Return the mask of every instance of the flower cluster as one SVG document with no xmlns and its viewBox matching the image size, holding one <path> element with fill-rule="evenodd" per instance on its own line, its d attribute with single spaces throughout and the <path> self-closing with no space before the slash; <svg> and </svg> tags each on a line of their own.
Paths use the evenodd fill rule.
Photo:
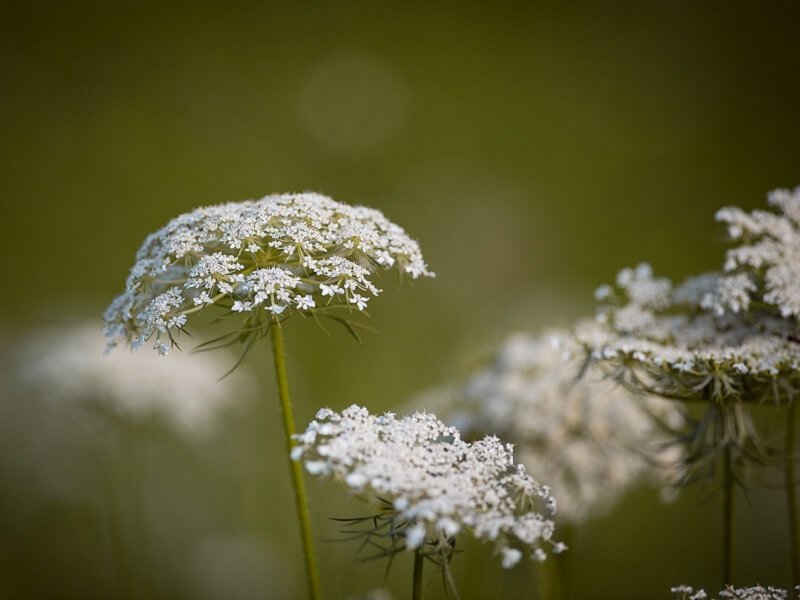
<svg viewBox="0 0 800 600">
<path fill-rule="evenodd" d="M 753 587 L 741 588 L 737 588 L 729 585 L 719 592 L 716 600 L 787 600 L 790 594 L 785 590 L 770 586 L 765 588 L 759 585 Z M 676 600 L 712 600 L 703 589 L 695 590 L 690 586 L 686 585 L 671 587 L 671 591 L 675 596 Z"/>
<path fill-rule="evenodd" d="M 552 540 L 556 503 L 548 487 L 540 484 L 527 474 L 524 466 L 514 464 L 511 447 L 490 436 L 471 443 L 463 441 L 457 429 L 447 426 L 431 414 L 419 413 L 399 419 L 391 412 L 377 417 L 361 407 L 353 405 L 340 413 L 327 409 L 320 410 L 305 432 L 298 435 L 292 458 L 303 461 L 308 472 L 320 476 L 333 476 L 353 492 L 375 498 L 383 502 L 391 516 L 391 532 L 403 540 L 405 549 L 423 549 L 427 554 L 448 558 L 455 536 L 464 529 L 480 540 L 494 541 L 504 567 L 509 568 L 518 562 L 527 550 L 536 561 L 547 558 L 542 546 L 547 543 L 558 553 L 566 548 Z"/>
<path fill-rule="evenodd" d="M 207 432 L 218 412 L 236 399 L 248 395 L 251 382 L 244 374 L 218 382 L 221 364 L 209 355 L 192 357 L 182 356 L 167 365 L 155 355 L 125 352 L 104 356 L 104 341 L 95 323 L 85 323 L 44 330 L 30 337 L 19 348 L 20 377 L 26 386 L 35 390 L 42 399 L 60 404 L 75 403 L 128 420 L 145 420 L 157 415 L 164 418 L 184 432 Z"/>
<path fill-rule="evenodd" d="M 782 317 L 796 320 L 800 315 L 800 186 L 793 191 L 781 189 L 771 192 L 768 196 L 768 203 L 777 209 L 778 213 L 757 210 L 749 214 L 736 207 L 722 208 L 717 214 L 717 219 L 727 225 L 729 237 L 740 244 L 727 251 L 724 269 L 726 274 L 721 280 L 722 286 L 735 291 L 733 295 L 722 294 L 722 301 L 718 303 L 718 310 L 722 312 L 727 310 L 735 313 L 742 309 L 746 310 L 751 300 L 773 307 Z M 744 299 L 743 307 L 736 299 Z"/>
<path fill-rule="evenodd" d="M 514 444 L 517 459 L 549 484 L 559 502 L 558 519 L 564 522 L 578 523 L 612 504 L 624 490 L 646 475 L 669 490 L 680 478 L 680 447 L 668 444 L 671 431 L 684 429 L 683 411 L 673 403 L 653 397 L 640 398 L 608 382 L 587 376 L 577 380 L 581 367 L 580 348 L 565 331 L 554 330 L 537 337 L 521 333 L 510 336 L 483 367 L 456 384 L 422 395 L 443 409 L 447 421 L 457 426 L 465 436 L 497 435 Z"/>
<path fill-rule="evenodd" d="M 167 354 L 175 332 L 186 327 L 189 316 L 211 305 L 232 313 L 244 313 L 248 327 L 284 319 L 294 312 L 305 314 L 339 306 L 363 312 L 370 298 L 381 292 L 372 280 L 377 271 L 395 268 L 412 278 L 435 276 L 426 266 L 418 244 L 377 210 L 343 204 L 316 193 L 271 195 L 259 200 L 204 207 L 179 216 L 145 240 L 136 257 L 123 294 L 117 297 L 105 313 L 106 335 L 111 346 L 124 339 L 136 349 L 152 338 L 159 353 Z"/>
<path fill-rule="evenodd" d="M 610 378 L 634 390 L 677 400 L 706 402 L 706 413 L 688 439 L 693 464 L 718 456 L 718 450 L 731 450 L 738 457 L 734 466 L 768 458 L 747 404 L 766 402 L 792 403 L 800 391 L 800 348 L 794 302 L 800 298 L 800 280 L 794 275 L 800 251 L 800 192 L 779 191 L 770 194 L 769 201 L 782 212 L 756 211 L 750 214 L 734 208 L 719 210 L 718 219 L 727 223 L 730 235 L 742 243 L 728 252 L 722 272 L 699 275 L 675 287 L 668 279 L 654 277 L 651 268 L 645 264 L 619 272 L 615 286 L 603 286 L 595 293 L 602 305 L 596 322 L 579 326 L 576 334 L 591 360 L 600 365 Z"/>
<path fill-rule="evenodd" d="M 767 315 L 747 317 L 717 310 L 717 301 L 727 288 L 718 274 L 707 274 L 689 280 L 674 288 L 669 280 L 654 278 L 649 265 L 641 264 L 635 269 L 626 269 L 618 275 L 616 288 L 605 286 L 599 296 L 609 302 L 601 311 L 596 322 L 583 324 L 577 328 L 577 338 L 590 352 L 592 358 L 603 366 L 616 380 L 637 390 L 679 400 L 705 400 L 720 404 L 728 402 L 759 402 L 769 399 L 779 402 L 790 401 L 800 387 L 800 344 L 794 341 L 790 324 L 784 319 Z"/>
</svg>

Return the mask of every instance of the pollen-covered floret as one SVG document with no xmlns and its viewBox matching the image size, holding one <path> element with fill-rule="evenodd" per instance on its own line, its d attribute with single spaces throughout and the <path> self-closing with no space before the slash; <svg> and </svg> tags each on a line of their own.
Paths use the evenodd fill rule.
<svg viewBox="0 0 800 600">
<path fill-rule="evenodd" d="M 292 312 L 307 313 L 338 306 L 357 311 L 365 310 L 369 299 L 382 291 L 371 280 L 379 271 L 395 268 L 412 278 L 435 276 L 426 266 L 418 244 L 377 210 L 343 204 L 316 193 L 271 195 L 259 200 L 204 207 L 179 216 L 145 240 L 136 257 L 123 294 L 117 297 L 105 313 L 106 333 L 110 346 L 124 340 L 136 348 L 151 339 L 160 353 L 165 353 L 176 332 L 184 328 L 190 315 L 211 305 L 223 310 L 245 314 L 251 327 L 265 321 L 286 319 Z"/>
<path fill-rule="evenodd" d="M 576 524 L 609 508 L 625 490 L 643 478 L 649 478 L 668 495 L 682 475 L 680 446 L 669 445 L 670 432 L 682 430 L 685 421 L 682 409 L 673 403 L 654 397 L 640 397 L 602 379 L 595 370 L 578 379 L 582 364 L 581 348 L 566 331 L 552 330 L 540 336 L 518 333 L 507 338 L 484 365 L 461 380 L 423 394 L 418 402 L 435 405 L 440 414 L 468 437 L 494 434 L 514 444 L 516 458 L 551 487 L 559 502 L 558 520 Z"/>
<path fill-rule="evenodd" d="M 451 540 L 465 530 L 478 539 L 494 542 L 504 567 L 512 567 L 526 552 L 535 560 L 545 560 L 544 545 L 549 545 L 555 553 L 565 550 L 564 545 L 552 541 L 554 526 L 555 500 L 549 489 L 528 475 L 524 466 L 513 463 L 512 447 L 492 437 L 469 443 L 462 440 L 458 430 L 447 426 L 430 413 L 416 413 L 400 419 L 393 414 L 372 415 L 364 408 L 353 405 L 340 413 L 327 409 L 320 410 L 305 432 L 296 436 L 297 442 L 291 457 L 303 461 L 308 472 L 315 475 L 334 477 L 353 492 L 376 498 L 389 505 L 393 531 L 403 538 L 405 549 L 425 548 L 429 553 L 452 552 Z"/>
</svg>

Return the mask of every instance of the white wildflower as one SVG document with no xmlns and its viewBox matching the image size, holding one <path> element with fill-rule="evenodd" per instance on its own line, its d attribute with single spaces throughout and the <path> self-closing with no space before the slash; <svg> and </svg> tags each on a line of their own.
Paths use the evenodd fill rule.
<svg viewBox="0 0 800 600">
<path fill-rule="evenodd" d="M 588 352 L 618 381 L 638 390 L 673 399 L 694 400 L 760 402 L 767 398 L 782 402 L 791 400 L 796 384 L 800 384 L 800 345 L 792 341 L 794 326 L 781 318 L 762 315 L 755 318 L 746 318 L 719 310 L 721 304 L 708 298 L 718 298 L 725 285 L 719 276 L 705 275 L 688 281 L 676 288 L 662 286 L 659 308 L 643 307 L 632 297 L 622 307 L 610 305 L 602 308 L 595 324 L 582 323 L 577 330 L 578 338 Z M 626 289 L 619 289 L 618 297 L 626 298 Z M 746 301 L 741 299 L 740 312 L 747 309 Z"/>
<path fill-rule="evenodd" d="M 463 530 L 482 540 L 493 541 L 503 557 L 504 566 L 512 566 L 513 549 L 528 551 L 532 557 L 544 555 L 541 545 L 552 545 L 554 501 L 550 491 L 527 474 L 523 466 L 514 464 L 511 448 L 492 436 L 471 443 L 463 442 L 457 429 L 445 425 L 431 414 L 419 413 L 399 419 L 392 413 L 378 416 L 372 415 L 365 409 L 354 405 L 339 413 L 328 410 L 319 413 L 304 434 L 296 436 L 306 468 L 311 474 L 335 477 L 355 493 L 367 492 L 380 499 L 396 524 L 406 523 L 396 529 L 409 550 L 426 546 L 430 552 L 450 552 L 452 547 L 447 541 Z M 315 431 L 312 442 L 307 435 L 308 431 Z"/>
<path fill-rule="evenodd" d="M 313 296 L 310 295 L 298 296 L 294 299 L 298 310 L 309 310 L 315 307 L 315 302 Z"/>
<path fill-rule="evenodd" d="M 733 465 L 738 469 L 751 462 L 768 458 L 748 405 L 770 400 L 776 403 L 787 403 L 794 400 L 800 387 L 800 345 L 796 341 L 796 324 L 791 320 L 753 306 L 744 294 L 749 290 L 747 276 L 736 281 L 732 277 L 709 275 L 691 279 L 683 286 L 664 288 L 661 303 L 642 306 L 636 298 L 626 298 L 625 288 L 614 296 L 615 303 L 601 307 L 596 322 L 579 326 L 576 334 L 590 359 L 612 380 L 631 390 L 674 400 L 705 402 L 705 413 L 687 436 L 686 467 L 696 472 L 705 464 L 732 453 L 737 458 Z"/>
<path fill-rule="evenodd" d="M 149 236 L 139 250 L 124 293 L 117 297 L 105 313 L 106 333 L 110 346 L 124 340 L 136 348 L 151 339 L 159 350 L 185 325 L 189 316 L 212 305 L 227 311 L 246 314 L 249 325 L 256 329 L 261 323 L 285 319 L 294 311 L 306 312 L 327 304 L 354 306 L 363 312 L 369 298 L 381 292 L 371 280 L 378 271 L 395 268 L 413 278 L 435 276 L 427 267 L 417 243 L 377 210 L 343 204 L 316 193 L 272 195 L 259 200 L 200 208 L 171 220 L 164 228 Z"/>
<path fill-rule="evenodd" d="M 141 421 L 157 416 L 165 418 L 174 426 L 185 432 L 205 432 L 213 423 L 216 415 L 235 400 L 249 394 L 251 382 L 244 374 L 218 382 L 222 370 L 221 363 L 209 355 L 178 357 L 168 363 L 149 353 L 120 352 L 104 356 L 104 339 L 94 322 L 53 328 L 33 334 L 19 349 L 21 378 L 44 400 L 59 404 L 76 404 L 103 414 L 110 412 L 128 420 Z"/>
<path fill-rule="evenodd" d="M 657 485 L 672 486 L 681 474 L 678 465 L 680 453 L 676 447 L 666 445 L 670 438 L 662 423 L 673 429 L 683 428 L 684 416 L 680 407 L 659 398 L 640 398 L 591 374 L 577 380 L 581 367 L 580 348 L 566 332 L 554 330 L 537 337 L 521 333 L 510 336 L 482 367 L 464 379 L 439 390 L 423 394 L 426 405 L 431 405 L 468 437 L 495 434 L 514 444 L 517 459 L 551 487 L 559 505 L 558 518 L 564 522 L 578 523 L 610 507 L 627 488 L 649 475 Z"/>
<path fill-rule="evenodd" d="M 755 211 L 749 214 L 735 207 L 724 208 L 717 213 L 717 219 L 727 224 L 730 237 L 740 244 L 727 251 L 725 269 L 738 275 L 745 274 L 752 280 L 750 286 L 740 291 L 776 308 L 778 313 L 785 318 L 797 319 L 800 315 L 800 187 L 793 190 L 775 190 L 768 195 L 768 202 L 779 212 Z M 736 312 L 734 305 L 730 309 Z"/>
</svg>

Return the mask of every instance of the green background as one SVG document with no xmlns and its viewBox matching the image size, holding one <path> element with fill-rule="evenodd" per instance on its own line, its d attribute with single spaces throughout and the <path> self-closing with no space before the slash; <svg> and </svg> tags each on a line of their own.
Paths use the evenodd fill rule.
<svg viewBox="0 0 800 600">
<path fill-rule="evenodd" d="M 376 207 L 418 239 L 437 278 L 396 289 L 392 277 L 380 282 L 386 293 L 371 303 L 370 325 L 380 330 L 359 346 L 338 330 L 328 336 L 299 319 L 286 325 L 290 371 L 300 427 L 323 405 L 340 409 L 355 401 L 376 411 L 399 407 L 416 393 L 463 371 L 476 357 L 513 330 L 565 324 L 592 311 L 592 291 L 622 268 L 646 259 L 659 273 L 676 278 L 721 266 L 723 231 L 712 219 L 720 205 L 762 206 L 767 190 L 800 184 L 800 10 L 797 3 L 584 2 L 570 3 L 457 3 L 285 2 L 224 3 L 5 2 L 0 9 L 0 193 L 2 207 L 0 323 L 6 359 L 30 329 L 81 317 L 96 318 L 121 287 L 143 236 L 194 206 L 313 189 L 340 201 Z M 245 414 L 224 420 L 213 439 L 184 440 L 156 422 L 137 427 L 129 450 L 119 459 L 117 484 L 133 505 L 123 513 L 135 596 L 146 598 L 301 598 L 303 583 L 269 351 L 261 346 L 245 364 L 259 378 L 261 394 L 245 400 Z M 47 464 L 58 445 L 43 432 L 24 394 L 3 397 L 0 471 L 0 596 L 11 598 L 108 598 L 117 595 L 104 522 L 89 505 L 46 496 L 28 466 L 34 459 Z M 616 509 L 581 528 L 571 556 L 575 598 L 667 598 L 669 585 L 685 582 L 717 590 L 719 497 L 696 487 L 666 508 L 647 489 L 631 494 Z M 739 584 L 788 585 L 782 497 L 758 484 L 739 506 Z M 474 546 L 453 562 L 463 598 L 530 597 L 535 584 L 527 566 L 504 572 L 488 547 Z M 383 585 L 383 565 L 356 563 L 351 544 L 318 543 L 327 598 L 347 597 Z M 209 551 L 220 569 L 221 590 L 207 583 L 189 561 L 206 536 L 251 540 L 267 558 L 248 567 L 224 549 Z M 363 508 L 338 490 L 309 481 L 317 537 L 336 536 L 327 516 L 350 516 Z M 51 466 L 68 472 L 101 449 L 76 443 Z M 400 556 L 385 584 L 403 598 L 409 585 L 410 557 Z M 426 589 L 431 599 L 442 595 L 436 580 Z"/>
</svg>

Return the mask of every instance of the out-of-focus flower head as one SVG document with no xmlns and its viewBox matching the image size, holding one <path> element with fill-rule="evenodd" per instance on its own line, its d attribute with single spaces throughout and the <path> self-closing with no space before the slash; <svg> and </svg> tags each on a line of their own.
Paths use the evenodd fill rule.
<svg viewBox="0 0 800 600">
<path fill-rule="evenodd" d="M 451 555 L 457 534 L 467 532 L 481 540 L 493 542 L 505 568 L 510 568 L 527 553 L 536 561 L 546 559 L 545 546 L 551 546 L 555 552 L 563 551 L 565 546 L 552 540 L 556 502 L 549 489 L 528 475 L 524 466 L 513 462 L 512 447 L 491 436 L 475 442 L 463 442 L 458 430 L 447 426 L 430 413 L 416 413 L 400 419 L 393 414 L 372 415 L 364 408 L 354 405 L 339 413 L 326 409 L 320 410 L 305 432 L 298 435 L 293 458 L 304 462 L 307 471 L 313 475 L 334 477 L 352 492 L 380 501 L 384 540 L 388 539 L 387 555 L 405 549 L 419 549 L 445 566 Z M 372 517 L 360 520 L 374 523 Z"/>
<path fill-rule="evenodd" d="M 147 238 L 138 252 L 124 292 L 116 298 L 105 313 L 106 335 L 111 346 L 125 339 L 135 349 L 152 339 L 158 352 L 166 355 L 178 332 L 186 327 L 191 316 L 212 306 L 243 317 L 242 340 L 295 313 L 331 316 L 334 308 L 364 312 L 369 300 L 381 292 L 373 280 L 378 272 L 396 267 L 399 272 L 413 278 L 434 276 L 425 263 L 418 244 L 379 211 L 361 206 L 350 206 L 316 193 L 268 195 L 264 199 L 204 207 L 178 217 Z"/>
<path fill-rule="evenodd" d="M 96 322 L 56 327 L 33 333 L 18 349 L 20 376 L 24 384 L 44 401 L 56 404 L 78 404 L 131 421 L 143 421 L 155 416 L 163 417 L 182 432 L 207 431 L 220 410 L 249 394 L 252 382 L 244 373 L 219 381 L 222 363 L 211 355 L 183 356 L 167 363 L 154 355 L 128 351 L 104 355 L 105 342 Z"/>
</svg>

